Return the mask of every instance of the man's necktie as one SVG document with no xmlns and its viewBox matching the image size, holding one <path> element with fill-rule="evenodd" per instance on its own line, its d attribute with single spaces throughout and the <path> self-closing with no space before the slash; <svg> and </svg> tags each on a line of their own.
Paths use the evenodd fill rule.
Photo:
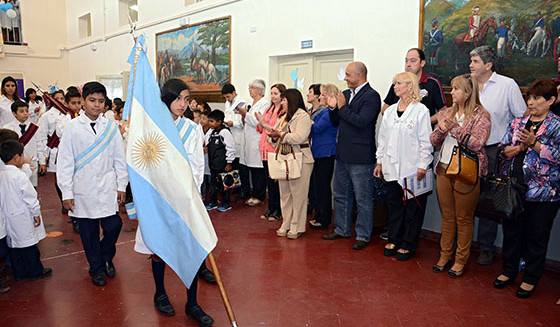
<svg viewBox="0 0 560 327">
<path fill-rule="evenodd" d="M 95 135 L 96 133 L 95 127 L 96 123 L 94 122 L 93 122 L 91 123 L 90 124 L 92 129 L 94 133 Z"/>
<path fill-rule="evenodd" d="M 24 124 L 19 124 L 21 131 L 22 136 L 24 134 L 26 129 L 26 125 Z"/>
</svg>

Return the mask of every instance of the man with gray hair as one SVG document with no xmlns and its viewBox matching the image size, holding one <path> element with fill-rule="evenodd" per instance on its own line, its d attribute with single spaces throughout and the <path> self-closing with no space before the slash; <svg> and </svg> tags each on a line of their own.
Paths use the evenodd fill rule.
<svg viewBox="0 0 560 327">
<path fill-rule="evenodd" d="M 379 94 L 367 83 L 367 67 L 361 62 L 352 62 L 346 67 L 345 80 L 349 89 L 338 94 L 337 105 L 332 105 L 329 114 L 331 122 L 334 126 L 339 126 L 339 132 L 335 163 L 334 184 L 334 215 L 335 229 L 330 233 L 323 235 L 323 239 L 332 240 L 352 237 L 353 206 L 355 198 L 358 211 L 355 227 L 356 233 L 356 240 L 352 248 L 356 250 L 362 249 L 369 244 L 373 226 L 373 211 L 374 185 L 373 169 L 376 161 L 375 156 L 376 149 L 375 142 L 375 125 L 381 109 L 381 100 Z"/>
<path fill-rule="evenodd" d="M 490 114 L 492 126 L 490 135 L 486 144 L 486 151 L 488 158 L 488 168 L 489 172 L 495 171 L 497 152 L 497 148 L 509 125 L 514 118 L 522 116 L 527 107 L 518 85 L 513 79 L 496 73 L 495 68 L 498 59 L 495 50 L 488 46 L 480 46 L 470 52 L 471 60 L 470 66 L 471 78 L 474 78 L 478 85 L 481 103 Z M 479 219 L 478 232 L 478 242 L 481 249 L 481 253 L 476 263 L 482 265 L 492 265 L 495 249 L 494 243 L 497 235 L 497 222 L 485 219 Z"/>
</svg>

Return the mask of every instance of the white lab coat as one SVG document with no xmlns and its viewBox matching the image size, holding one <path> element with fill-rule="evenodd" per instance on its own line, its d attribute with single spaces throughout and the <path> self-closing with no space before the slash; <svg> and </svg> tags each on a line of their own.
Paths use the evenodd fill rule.
<svg viewBox="0 0 560 327">
<path fill-rule="evenodd" d="M 31 246 L 36 244 L 42 239 L 46 237 L 44 225 L 41 217 L 41 224 L 35 228 L 33 217 L 40 216 L 40 205 L 37 197 L 37 193 L 28 178 L 25 172 L 14 166 L 10 165 L 0 166 L 0 193 L 0 210 L 5 220 L 5 229 L 7 236 L 7 243 L 10 248 L 22 248 Z"/>
<path fill-rule="evenodd" d="M 38 137 L 39 130 L 37 130 L 33 136 L 24 148 L 24 157 L 31 157 L 33 158 L 30 164 L 32 170 L 32 174 L 30 178 L 32 183 L 35 188 L 38 184 L 38 165 L 42 165 L 46 164 L 46 145 L 43 147 L 39 140 L 39 135 Z M 20 122 L 16 120 L 9 123 L 2 127 L 11 130 L 17 133 L 20 138 L 22 134 L 21 133 Z M 28 129 L 31 122 L 28 120 L 22 124 L 26 125 L 26 130 Z"/>
<path fill-rule="evenodd" d="M 242 155 L 240 158 L 240 163 L 246 166 L 254 168 L 263 168 L 258 144 L 261 134 L 257 132 L 256 128 L 259 123 L 255 115 L 256 112 L 263 114 L 266 109 L 270 106 L 270 102 L 265 98 L 263 97 L 249 109 L 245 116 L 245 125 L 243 130 Z"/>
<path fill-rule="evenodd" d="M 57 183 L 62 192 L 62 200 L 74 199 L 74 211 L 68 214 L 73 217 L 94 219 L 111 216 L 118 212 L 117 191 L 125 192 L 128 180 L 125 155 L 122 137 L 117 131 L 107 147 L 86 166 L 74 173 L 74 159 L 94 143 L 97 138 L 102 135 L 109 121 L 105 117 L 99 116 L 96 121 L 96 134 L 89 124 L 93 122 L 84 114 L 72 120 L 65 128 L 59 148 L 57 167 Z"/>
<path fill-rule="evenodd" d="M 229 121 L 233 121 L 233 126 L 229 127 L 230 130 L 235 142 L 235 150 L 236 152 L 235 157 L 238 158 L 242 155 L 241 151 L 243 134 L 243 124 L 242 115 L 237 112 L 236 107 L 245 102 L 238 94 L 231 102 L 227 101 L 225 103 L 224 111 L 225 115 L 224 122 Z"/>
<path fill-rule="evenodd" d="M 9 123 L 9 122 L 16 121 L 16 119 L 13 114 L 11 110 L 11 105 L 12 105 L 14 101 L 9 100 L 5 95 L 1 95 L 0 98 L 0 126 L 3 126 Z"/>
<path fill-rule="evenodd" d="M 432 131 L 429 111 L 421 102 L 411 103 L 404 112 L 401 117 L 398 117 L 397 110 L 400 101 L 392 105 L 388 108 L 383 116 L 378 137 L 377 155 L 377 163 L 381 163 L 383 176 L 386 181 L 397 181 L 402 178 L 417 172 L 417 168 L 427 169 L 430 164 L 433 160 L 433 148 L 430 141 L 430 136 Z"/>
<path fill-rule="evenodd" d="M 37 125 L 39 120 L 40 115 L 44 114 L 45 112 L 45 106 L 43 102 L 39 101 L 38 101 L 34 103 L 30 102 L 28 102 L 29 108 L 29 120 L 35 124 Z M 35 112 L 35 108 L 39 108 L 39 111 Z"/>
<path fill-rule="evenodd" d="M 198 190 L 200 190 L 204 173 L 204 164 L 203 141 L 204 137 L 202 129 L 199 124 L 191 133 L 184 143 L 184 147 L 187 155 L 187 158 L 190 164 L 194 179 L 197 183 Z M 136 252 L 144 254 L 153 254 L 153 251 L 147 246 L 143 240 L 140 226 L 139 224 L 136 233 L 134 249 Z M 191 124 L 198 125 L 191 120 L 183 117 L 180 117 L 175 120 L 176 127 L 182 119 L 186 121 L 185 127 Z"/>
<path fill-rule="evenodd" d="M 57 124 L 65 115 L 56 108 L 52 108 L 42 115 L 39 121 L 39 130 L 37 131 L 39 142 L 46 150 L 46 156 L 48 159 L 48 163 L 47 172 L 56 172 L 56 160 L 57 156 L 58 148 L 51 148 L 53 149 L 47 147 L 48 137 L 54 133 L 55 133 Z"/>
</svg>

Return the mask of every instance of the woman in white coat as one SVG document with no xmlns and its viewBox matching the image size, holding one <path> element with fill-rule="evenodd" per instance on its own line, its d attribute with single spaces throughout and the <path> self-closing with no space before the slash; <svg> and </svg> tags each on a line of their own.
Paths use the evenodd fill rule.
<svg viewBox="0 0 560 327">
<path fill-rule="evenodd" d="M 253 187 L 252 194 L 245 194 L 249 197 L 246 203 L 251 206 L 262 204 L 265 199 L 266 189 L 266 176 L 260 154 L 259 149 L 259 140 L 261 135 L 257 130 L 257 126 L 259 122 L 255 114 L 257 113 L 262 115 L 271 103 L 264 97 L 265 87 L 265 82 L 260 79 L 255 79 L 249 83 L 249 91 L 250 95 L 253 100 L 252 104 L 244 108 L 239 109 L 240 114 L 244 117 L 244 124 L 241 145 L 240 164 L 248 167 Z"/>
<path fill-rule="evenodd" d="M 430 141 L 431 128 L 429 111 L 421 102 L 420 91 L 416 75 L 408 72 L 403 72 L 394 77 L 394 89 L 399 101 L 388 108 L 383 117 L 379 133 L 377 152 L 377 164 L 374 171 L 375 178 L 382 178 L 387 182 L 388 228 L 389 239 L 384 252 L 385 256 L 392 256 L 397 255 L 397 259 L 401 261 L 409 260 L 415 253 L 424 217 L 427 198 L 427 194 L 420 195 L 407 200 L 403 206 L 403 187 L 399 182 L 402 178 L 415 174 L 418 181 L 423 179 L 429 166 L 432 162 L 433 158 L 432 154 L 433 148 Z"/>
</svg>

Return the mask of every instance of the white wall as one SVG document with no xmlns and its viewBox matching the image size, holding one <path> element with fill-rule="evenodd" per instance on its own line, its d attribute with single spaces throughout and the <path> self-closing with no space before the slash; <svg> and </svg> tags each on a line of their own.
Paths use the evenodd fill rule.
<svg viewBox="0 0 560 327">
<path fill-rule="evenodd" d="M 67 44 L 67 34 L 65 0 L 53 0 L 49 1 L 39 0 L 26 0 L 21 2 L 23 41 L 27 43 L 28 47 L 16 46 L 6 46 L 6 57 L 0 60 L 0 72 L 14 72 L 23 73 L 25 87 L 32 87 L 31 80 L 45 88 L 50 84 L 55 84 L 58 80 L 58 85 L 65 88 L 70 82 L 68 58 L 59 48 Z M 16 55 L 16 53 L 27 52 L 27 55 Z"/>
</svg>

